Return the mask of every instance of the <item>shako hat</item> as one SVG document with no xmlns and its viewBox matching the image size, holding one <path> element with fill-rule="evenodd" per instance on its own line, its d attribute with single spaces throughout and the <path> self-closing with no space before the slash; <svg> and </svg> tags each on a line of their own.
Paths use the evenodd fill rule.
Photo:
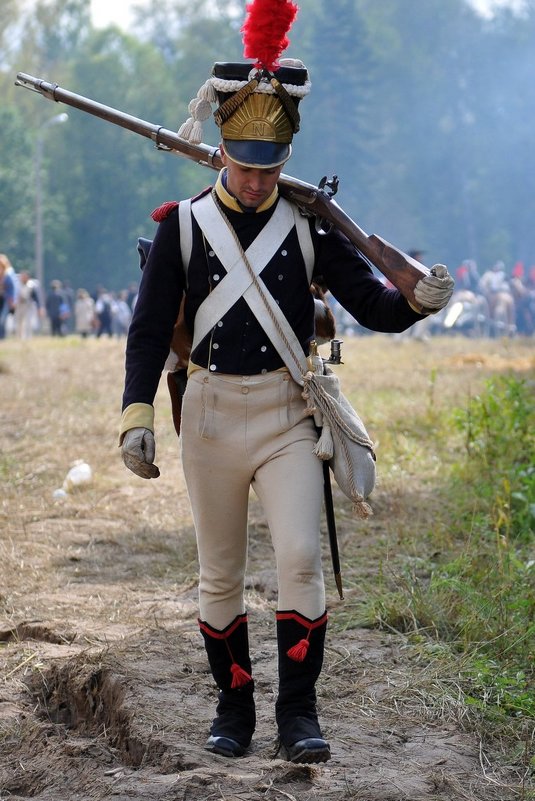
<svg viewBox="0 0 535 801">
<path fill-rule="evenodd" d="M 255 0 L 247 6 L 247 17 L 241 29 L 243 35 L 244 57 L 253 59 L 255 64 L 215 62 L 210 78 L 205 82 L 189 105 L 190 118 L 179 128 L 178 135 L 193 143 L 202 142 L 202 122 L 212 114 L 212 104 L 218 104 L 213 118 L 220 129 L 225 151 L 232 160 L 244 166 L 266 168 L 280 166 L 290 158 L 293 135 L 299 130 L 300 120 L 298 108 L 300 100 L 311 90 L 308 71 L 302 62 L 296 59 L 279 58 L 289 43 L 287 35 L 299 8 L 289 0 Z"/>
</svg>

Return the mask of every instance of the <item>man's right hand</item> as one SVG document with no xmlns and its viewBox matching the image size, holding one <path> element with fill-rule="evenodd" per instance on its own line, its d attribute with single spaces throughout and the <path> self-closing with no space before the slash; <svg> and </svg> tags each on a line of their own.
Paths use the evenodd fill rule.
<svg viewBox="0 0 535 801">
<path fill-rule="evenodd" d="M 121 447 L 123 461 L 127 468 L 140 477 L 148 479 L 153 478 L 157 478 L 160 474 L 159 468 L 154 464 L 155 452 L 155 441 L 153 433 L 149 429 L 142 427 L 136 427 L 126 431 Z"/>
</svg>

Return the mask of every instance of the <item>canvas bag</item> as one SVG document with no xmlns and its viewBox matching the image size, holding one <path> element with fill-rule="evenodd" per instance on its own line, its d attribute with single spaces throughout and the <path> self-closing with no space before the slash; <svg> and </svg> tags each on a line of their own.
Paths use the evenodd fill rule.
<svg viewBox="0 0 535 801">
<path fill-rule="evenodd" d="M 328 461 L 338 487 L 352 502 L 354 512 L 360 517 L 365 518 L 372 514 L 372 509 L 366 500 L 374 489 L 376 477 L 376 462 L 373 443 L 368 434 L 363 421 L 342 392 L 339 377 L 325 364 L 323 374 L 308 370 L 304 376 L 304 395 L 315 418 L 316 425 L 322 430 L 314 451 L 320 459 Z"/>
</svg>

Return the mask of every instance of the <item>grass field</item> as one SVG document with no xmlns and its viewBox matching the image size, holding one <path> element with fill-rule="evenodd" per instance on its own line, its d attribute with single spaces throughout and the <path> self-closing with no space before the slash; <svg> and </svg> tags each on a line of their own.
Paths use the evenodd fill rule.
<svg viewBox="0 0 535 801">
<path fill-rule="evenodd" d="M 340 748 L 345 784 L 323 786 L 325 775 L 278 778 L 278 798 L 355 798 L 377 801 L 533 799 L 535 697 L 534 693 L 535 363 L 534 341 L 437 338 L 425 343 L 377 335 L 346 340 L 339 373 L 344 391 L 360 413 L 376 446 L 379 480 L 370 501 L 375 513 L 366 521 L 353 519 L 349 503 L 335 490 L 345 600 L 338 600 L 325 544 L 325 568 L 333 649 L 326 671 L 325 715 L 335 741 L 339 698 L 346 697 L 347 735 Z M 9 746 L 0 760 L 0 797 L 79 799 L 107 797 L 109 759 L 90 752 L 101 790 L 88 792 L 88 776 L 68 737 L 57 751 L 35 748 L 35 737 L 43 723 L 33 719 L 37 697 L 56 727 L 66 720 L 51 714 L 54 677 L 73 664 L 81 677 L 96 658 L 100 665 L 123 660 L 123 676 L 143 659 L 150 675 L 168 676 L 162 659 L 170 632 L 181 625 L 194 643 L 196 564 L 194 533 L 164 381 L 155 400 L 158 481 L 142 481 L 124 469 L 117 445 L 123 375 L 124 341 L 37 338 L 26 342 L 10 339 L 0 342 L 0 474 L 2 485 L 0 512 L 0 651 L 4 686 L 0 704 L 0 741 Z M 424 784 L 389 743 L 383 745 L 393 762 L 383 769 L 391 784 L 376 785 L 362 764 L 353 775 L 356 746 L 350 731 L 373 724 L 378 731 L 406 729 Z M 275 604 L 274 574 L 261 509 L 252 497 L 249 602 L 260 618 Z M 161 795 L 133 782 L 118 798 L 276 798 L 234 773 L 219 795 L 205 794 L 189 775 L 186 795 Z M 442 767 L 426 773 L 422 734 L 414 735 L 416 725 L 460 737 Z M 79 458 L 91 464 L 92 484 L 56 498 L 70 465 Z M 373 696 L 361 663 L 355 662 L 359 683 L 349 686 L 341 665 L 356 646 L 369 649 L 368 670 L 373 676 Z M 192 717 L 208 705 L 195 670 L 190 669 L 185 703 Z M 115 754 L 101 728 L 83 730 Z M 467 741 L 473 749 L 471 766 L 460 762 Z M 61 788 L 57 765 L 72 786 L 70 794 Z M 62 706 L 74 706 L 73 681 Z"/>
</svg>

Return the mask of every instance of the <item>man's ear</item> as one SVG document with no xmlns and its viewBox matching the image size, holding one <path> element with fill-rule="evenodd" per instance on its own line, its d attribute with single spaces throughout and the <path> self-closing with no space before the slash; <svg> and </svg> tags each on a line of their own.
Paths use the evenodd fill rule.
<svg viewBox="0 0 535 801">
<path fill-rule="evenodd" d="M 227 155 L 224 149 L 223 143 L 221 141 L 219 144 L 219 149 L 221 160 L 222 161 L 224 166 L 227 166 Z"/>
</svg>

